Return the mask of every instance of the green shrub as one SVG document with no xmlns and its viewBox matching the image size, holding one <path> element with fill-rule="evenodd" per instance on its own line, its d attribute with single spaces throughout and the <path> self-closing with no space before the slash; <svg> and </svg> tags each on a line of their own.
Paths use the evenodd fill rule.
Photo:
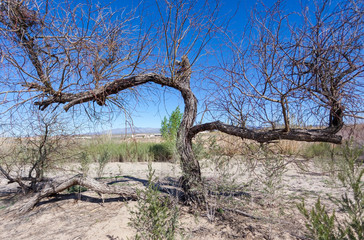
<svg viewBox="0 0 364 240">
<path fill-rule="evenodd" d="M 287 170 L 286 165 L 283 158 L 279 155 L 275 155 L 267 154 L 264 159 L 262 163 L 262 173 L 260 174 L 261 180 L 262 185 L 263 183 L 265 193 L 274 199 L 276 198 L 278 193 L 280 192 L 283 187 L 283 176 L 284 174 Z"/>
<path fill-rule="evenodd" d="M 163 197 L 155 185 L 154 172 L 149 163 L 148 167 L 149 171 L 148 180 L 148 187 L 144 190 L 138 191 L 138 199 L 136 211 L 131 211 L 131 219 L 130 225 L 136 229 L 137 233 L 134 239 L 146 239 L 150 240 L 169 239 L 175 239 L 178 222 L 179 211 L 177 205 L 171 201 L 168 197 Z"/>
<path fill-rule="evenodd" d="M 107 163 L 110 159 L 110 155 L 108 151 L 104 150 L 98 157 L 97 159 L 98 165 L 98 167 L 97 174 L 99 178 L 102 177 L 104 170 L 105 167 Z"/>
<path fill-rule="evenodd" d="M 87 188 L 82 186 L 77 185 L 73 185 L 75 186 L 72 186 L 69 188 L 67 190 L 68 193 L 78 193 L 87 191 Z"/>
<path fill-rule="evenodd" d="M 333 212 L 331 216 L 325 211 L 325 206 L 320 203 L 320 198 L 310 212 L 305 208 L 304 203 L 298 205 L 298 208 L 305 217 L 307 221 L 306 225 L 311 235 L 314 239 L 327 240 L 325 239 L 356 240 L 364 239 L 364 183 L 362 179 L 364 172 L 362 165 L 358 159 L 361 155 L 364 148 L 362 146 L 360 152 L 351 142 L 347 142 L 342 148 L 342 156 L 344 156 L 343 160 L 339 166 L 339 172 L 336 176 L 347 189 L 347 191 L 342 194 L 341 198 L 330 197 L 330 200 L 337 205 L 340 210 L 344 212 L 346 216 L 342 222 L 337 221 Z"/>
<path fill-rule="evenodd" d="M 199 160 L 209 157 L 208 156 L 208 154 L 206 149 L 205 149 L 203 140 L 201 138 L 197 137 L 195 142 L 192 145 L 194 155 L 198 161 Z"/>
<path fill-rule="evenodd" d="M 90 167 L 91 160 L 89 156 L 86 152 L 81 152 L 80 157 L 81 170 L 84 176 L 87 176 L 89 169 L 89 165 Z"/>
<path fill-rule="evenodd" d="M 334 144 L 326 143 L 317 143 L 309 145 L 307 148 L 304 149 L 303 154 L 305 157 L 310 158 L 319 157 L 323 157 L 330 158 L 334 153 L 336 148 L 332 145 Z"/>
<path fill-rule="evenodd" d="M 332 240 L 341 239 L 335 227 L 335 219 L 336 221 L 335 212 L 330 216 L 325 209 L 325 206 L 321 204 L 319 197 L 314 207 L 309 212 L 305 206 L 304 201 L 300 204 L 297 205 L 298 209 L 303 214 L 307 221 L 306 226 L 310 233 L 310 236 L 317 240 Z"/>
</svg>

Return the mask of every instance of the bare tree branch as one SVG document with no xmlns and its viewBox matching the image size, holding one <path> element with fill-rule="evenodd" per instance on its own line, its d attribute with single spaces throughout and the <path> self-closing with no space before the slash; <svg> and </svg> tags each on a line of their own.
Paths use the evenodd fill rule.
<svg viewBox="0 0 364 240">
<path fill-rule="evenodd" d="M 211 131 L 216 130 L 232 135 L 240 137 L 243 139 L 250 139 L 262 143 L 271 142 L 277 140 L 291 140 L 313 142 L 329 142 L 338 144 L 342 142 L 342 137 L 331 133 L 329 129 L 314 129 L 310 130 L 302 129 L 293 129 L 287 132 L 283 129 L 277 130 L 253 130 L 245 128 L 233 126 L 228 124 L 225 124 L 219 121 L 204 124 L 196 125 L 191 128 L 189 134 L 190 139 L 200 132 L 205 131 Z"/>
</svg>

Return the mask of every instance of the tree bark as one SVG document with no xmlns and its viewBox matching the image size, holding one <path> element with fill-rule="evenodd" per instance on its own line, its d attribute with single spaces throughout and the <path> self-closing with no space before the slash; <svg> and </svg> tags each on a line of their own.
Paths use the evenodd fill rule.
<svg viewBox="0 0 364 240">
<path fill-rule="evenodd" d="M 76 176 L 71 178 L 62 180 L 57 180 L 47 182 L 46 186 L 39 192 L 35 193 L 19 210 L 20 213 L 25 213 L 31 210 L 37 204 L 43 199 L 50 196 L 61 192 L 68 188 L 73 186 L 78 185 L 85 187 L 89 190 L 92 190 L 100 194 L 116 194 L 128 199 L 136 200 L 137 196 L 136 191 L 130 188 L 117 186 L 108 185 L 101 183 L 94 179 L 80 176 Z"/>
<path fill-rule="evenodd" d="M 183 189 L 185 194 L 185 201 L 190 202 L 199 203 L 203 201 L 203 194 L 200 193 L 203 191 L 203 186 L 199 162 L 197 160 L 194 155 L 192 147 L 192 137 L 190 137 L 189 131 L 193 126 L 196 118 L 197 112 L 197 100 L 190 88 L 190 76 L 188 76 L 188 79 L 186 79 L 184 88 L 179 89 L 182 95 L 184 100 L 185 106 L 183 117 L 177 134 L 177 150 L 180 156 L 181 165 L 182 171 L 182 176 L 180 180 Z"/>
<path fill-rule="evenodd" d="M 255 130 L 233 126 L 231 125 L 225 124 L 219 121 L 209 123 L 197 125 L 191 128 L 189 137 L 192 138 L 200 132 L 205 131 L 209 131 L 216 130 L 232 135 L 240 137 L 244 139 L 248 139 L 256 141 L 262 143 L 271 142 L 277 140 L 291 140 L 311 142 L 327 142 L 339 144 L 342 140 L 342 137 L 338 135 L 335 135 L 331 128 L 306 130 L 307 129 L 291 129 L 288 133 L 284 129 L 270 130 Z"/>
</svg>

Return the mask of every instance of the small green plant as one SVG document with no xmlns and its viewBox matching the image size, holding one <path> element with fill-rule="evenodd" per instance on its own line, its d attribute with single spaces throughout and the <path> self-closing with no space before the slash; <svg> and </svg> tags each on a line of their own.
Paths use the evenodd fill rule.
<svg viewBox="0 0 364 240">
<path fill-rule="evenodd" d="M 362 180 L 364 173 L 364 169 L 358 158 L 362 154 L 363 146 L 359 152 L 358 148 L 353 146 L 351 142 L 347 142 L 343 149 L 344 160 L 341 165 L 341 168 L 337 177 L 341 182 L 343 186 L 347 187 L 347 191 L 340 198 L 330 197 L 330 200 L 337 205 L 340 210 L 344 212 L 346 216 L 343 221 L 338 222 L 333 212 L 331 216 L 325 211 L 325 206 L 321 204 L 320 199 L 319 198 L 315 206 L 310 212 L 305 208 L 304 203 L 298 205 L 298 208 L 305 217 L 308 223 L 306 225 L 311 235 L 314 239 L 327 240 L 325 239 L 359 240 L 364 239 L 364 183 Z"/>
<path fill-rule="evenodd" d="M 208 156 L 207 152 L 204 146 L 204 141 L 198 136 L 197 136 L 195 141 L 192 146 L 194 155 L 198 161 L 204 158 L 207 158 Z"/>
<path fill-rule="evenodd" d="M 75 186 L 72 186 L 69 188 L 67 190 L 68 193 L 79 193 L 87 191 L 87 188 L 82 186 L 77 185 L 73 185 Z"/>
<path fill-rule="evenodd" d="M 259 175 L 260 181 L 264 187 L 264 192 L 274 200 L 276 196 L 280 191 L 283 187 L 282 179 L 284 174 L 287 170 L 286 165 L 282 156 L 274 154 L 267 148 L 269 147 L 265 145 L 261 146 L 261 150 L 264 157 L 262 164 L 262 170 Z"/>
<path fill-rule="evenodd" d="M 104 169 L 106 165 L 110 158 L 110 155 L 106 150 L 104 151 L 99 155 L 97 160 L 98 166 L 97 174 L 99 178 L 102 177 L 103 173 L 104 173 Z"/>
<path fill-rule="evenodd" d="M 307 221 L 306 226 L 310 233 L 310 236 L 318 240 L 329 240 L 342 239 L 335 227 L 335 221 L 336 219 L 334 211 L 330 216 L 325 208 L 325 206 L 321 204 L 320 198 L 319 197 L 314 207 L 309 211 L 306 209 L 304 201 L 297 205 L 299 211 L 303 214 Z"/>
<path fill-rule="evenodd" d="M 81 167 L 80 169 L 83 175 L 83 176 L 87 176 L 87 174 L 88 174 L 91 161 L 90 157 L 89 156 L 86 152 L 81 152 L 80 157 L 80 163 Z"/>
<path fill-rule="evenodd" d="M 134 239 L 141 239 L 154 240 L 165 239 L 170 240 L 175 239 L 178 223 L 179 210 L 176 203 L 172 202 L 170 198 L 162 196 L 155 184 L 156 180 L 154 177 L 154 171 L 149 163 L 148 168 L 149 172 L 148 177 L 148 185 L 146 189 L 138 192 L 138 200 L 136 210 L 131 212 L 132 217 L 131 218 L 130 225 L 136 229 L 137 233 Z"/>
</svg>

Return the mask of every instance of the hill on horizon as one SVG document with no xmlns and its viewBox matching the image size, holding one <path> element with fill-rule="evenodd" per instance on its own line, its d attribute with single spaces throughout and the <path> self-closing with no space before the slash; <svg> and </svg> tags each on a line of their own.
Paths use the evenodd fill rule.
<svg viewBox="0 0 364 240">
<path fill-rule="evenodd" d="M 129 127 L 127 128 L 118 128 L 107 130 L 106 130 L 99 132 L 88 133 L 88 135 L 99 135 L 110 134 L 110 133 L 113 135 L 121 135 L 128 134 L 126 135 L 137 134 L 153 134 L 160 133 L 160 128 L 143 128 L 135 127 L 131 128 Z"/>
</svg>

